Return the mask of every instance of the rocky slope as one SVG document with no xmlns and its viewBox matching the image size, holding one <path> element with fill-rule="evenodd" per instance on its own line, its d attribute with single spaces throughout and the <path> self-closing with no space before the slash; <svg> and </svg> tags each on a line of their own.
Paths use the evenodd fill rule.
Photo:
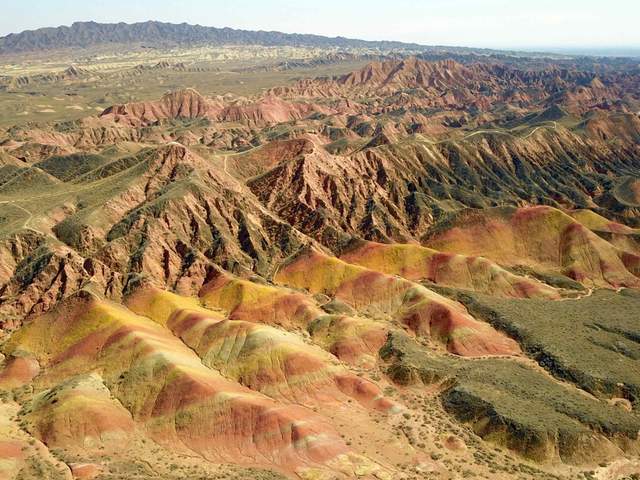
<svg viewBox="0 0 640 480">
<path fill-rule="evenodd" d="M 616 478 L 616 472 L 632 472 L 639 461 L 638 328 L 640 276 L 639 189 L 640 166 L 637 73 L 559 68 L 521 69 L 516 66 L 409 60 L 376 63 L 341 77 L 304 80 L 251 97 L 206 97 L 191 89 L 170 92 L 158 100 L 114 105 L 96 116 L 61 124 L 23 125 L 0 131 L 0 475 L 10 478 L 224 478 L 379 479 L 476 476 L 488 478 L 594 478 Z"/>
</svg>

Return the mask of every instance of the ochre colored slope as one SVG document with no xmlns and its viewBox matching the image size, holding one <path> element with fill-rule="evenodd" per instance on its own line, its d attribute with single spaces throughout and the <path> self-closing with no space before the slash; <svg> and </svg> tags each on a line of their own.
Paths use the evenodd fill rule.
<svg viewBox="0 0 640 480">
<path fill-rule="evenodd" d="M 312 298 L 300 292 L 281 287 L 261 284 L 233 276 L 223 272 L 216 272 L 215 276 L 200 290 L 200 297 L 205 307 L 220 309 L 232 319 L 278 326 L 289 329 L 297 329 L 308 330 L 315 342 L 340 359 L 351 364 L 368 364 L 375 363 L 375 357 L 385 341 L 389 327 L 383 323 L 360 317 L 355 318 L 343 312 L 336 312 L 330 307 L 331 303 L 325 307 L 328 313 L 319 308 Z"/>
<path fill-rule="evenodd" d="M 284 288 L 279 288 L 269 285 L 261 284 L 233 276 L 224 272 L 217 272 L 214 277 L 203 286 L 199 293 L 203 306 L 220 309 L 229 315 L 230 319 L 253 321 L 288 328 L 305 328 L 310 321 L 322 313 L 313 301 L 308 297 L 300 293 Z"/>
<path fill-rule="evenodd" d="M 407 280 L 357 266 L 315 251 L 310 251 L 301 255 L 279 270 L 275 279 L 278 283 L 334 297 L 350 305 L 360 313 L 399 322 L 419 336 L 430 338 L 446 347 L 448 351 L 462 355 L 518 354 L 520 350 L 515 342 L 496 331 L 490 326 L 471 317 L 462 306 L 420 285 Z"/>
<path fill-rule="evenodd" d="M 305 342 L 297 335 L 260 323 L 257 316 L 253 321 L 225 320 L 218 315 L 191 308 L 189 300 L 170 293 L 151 288 L 138 292 L 127 300 L 128 307 L 138 313 L 148 315 L 157 322 L 165 325 L 200 357 L 207 367 L 221 371 L 225 377 L 230 378 L 253 390 L 259 391 L 271 397 L 303 404 L 308 403 L 345 400 L 345 396 L 353 397 L 365 405 L 382 410 L 397 409 L 394 403 L 384 398 L 379 388 L 374 384 L 350 373 L 332 355 L 313 345 Z"/>
<path fill-rule="evenodd" d="M 348 448 L 321 418 L 309 410 L 296 406 L 285 406 L 229 380 L 203 365 L 195 353 L 163 327 L 149 319 L 135 315 L 122 307 L 84 295 L 37 319 L 13 337 L 9 348 L 30 351 L 48 370 L 37 381 L 43 387 L 54 386 L 71 375 L 99 372 L 115 397 L 131 414 L 134 421 L 144 424 L 147 431 L 158 442 L 197 453 L 208 459 L 276 465 L 288 470 L 311 464 L 325 464 L 348 452 Z"/>
<path fill-rule="evenodd" d="M 383 244 L 372 242 L 365 242 L 339 257 L 346 262 L 358 265 L 384 273 L 401 276 L 414 281 L 425 280 L 441 285 L 471 290 L 499 296 L 533 298 L 543 298 L 556 299 L 560 297 L 556 290 L 536 280 L 512 274 L 486 258 L 445 253 L 413 244 Z"/>
<path fill-rule="evenodd" d="M 318 317 L 311 322 L 308 328 L 313 340 L 341 360 L 349 364 L 367 367 L 375 364 L 380 348 L 384 345 L 388 332 L 388 325 L 382 322 L 358 316 L 334 314 L 336 315 L 323 315 Z"/>
<path fill-rule="evenodd" d="M 613 222 L 591 210 L 584 210 L 569 211 L 569 215 L 577 221 L 591 230 L 598 232 L 605 232 L 626 235 L 639 234 L 640 230 L 629 227 L 618 222 Z"/>
<path fill-rule="evenodd" d="M 21 425 L 15 420 L 20 410 L 20 405 L 14 402 L 0 402 L 0 478 L 5 479 L 24 478 L 28 479 L 45 478 L 55 478 L 63 480 L 72 480 L 72 474 L 68 466 L 56 459 L 42 442 L 33 438 L 25 432 Z"/>
<path fill-rule="evenodd" d="M 590 210 L 577 210 L 569 213 L 577 221 L 590 229 L 616 247 L 628 254 L 640 256 L 640 229 L 630 227 L 620 223 L 611 221 L 604 217 Z M 625 263 L 628 268 L 630 267 Z"/>
<path fill-rule="evenodd" d="M 533 207 L 494 209 L 479 211 L 465 211 L 457 215 L 447 224 L 424 238 L 425 245 L 438 250 L 468 255 L 481 255 L 504 265 L 527 265 L 534 268 L 555 271 L 588 285 L 604 287 L 640 287 L 640 279 L 632 274 L 625 265 L 634 259 L 623 260 L 624 253 L 569 216 L 551 207 Z"/>
<path fill-rule="evenodd" d="M 74 447 L 91 449 L 126 442 L 134 429 L 134 423 L 130 413 L 116 400 L 112 398 L 109 391 L 98 374 L 90 374 L 71 378 L 52 388 L 38 393 L 31 402 L 25 419 L 30 425 L 29 432 L 50 447 Z"/>
</svg>

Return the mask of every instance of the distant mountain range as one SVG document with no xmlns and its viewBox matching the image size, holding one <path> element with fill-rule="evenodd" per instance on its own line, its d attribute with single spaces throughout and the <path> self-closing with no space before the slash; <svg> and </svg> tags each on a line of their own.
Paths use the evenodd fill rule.
<svg viewBox="0 0 640 480">
<path fill-rule="evenodd" d="M 286 33 L 274 31 L 257 31 L 210 27 L 185 23 L 177 24 L 151 21 L 129 24 L 120 22 L 115 24 L 90 22 L 76 22 L 69 26 L 50 27 L 10 34 L 0 38 L 0 55 L 21 53 L 46 50 L 79 49 L 109 45 L 125 45 L 131 47 L 154 47 L 158 48 L 176 46 L 214 45 L 220 46 L 227 45 L 292 46 L 328 48 L 367 48 L 385 50 L 402 50 L 416 52 L 466 54 L 472 53 L 481 54 L 505 53 L 505 51 L 491 49 L 444 46 L 431 46 L 393 41 L 371 41 L 341 37 L 331 37 L 309 34 Z"/>
<path fill-rule="evenodd" d="M 424 49 L 421 45 L 389 41 L 369 41 L 336 37 L 329 37 L 307 34 L 290 34 L 272 31 L 254 31 L 209 27 L 197 25 L 167 23 L 152 21 L 130 24 L 123 23 L 109 24 L 91 22 L 74 22 L 70 27 L 64 26 L 25 31 L 0 38 L 0 53 L 16 53 L 40 50 L 49 50 L 71 48 L 84 48 L 112 44 L 139 44 L 147 46 L 192 45 L 204 44 L 225 45 L 299 46 L 322 47 L 404 49 Z"/>
</svg>

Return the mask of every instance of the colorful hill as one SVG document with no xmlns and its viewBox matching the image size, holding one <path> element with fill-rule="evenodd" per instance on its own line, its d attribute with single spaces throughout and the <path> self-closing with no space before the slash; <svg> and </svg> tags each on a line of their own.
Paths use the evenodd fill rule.
<svg viewBox="0 0 640 480">
<path fill-rule="evenodd" d="M 142 425 L 151 437 L 160 444 L 171 444 L 211 459 L 239 461 L 241 455 L 250 463 L 261 457 L 266 464 L 276 463 L 291 471 L 305 465 L 324 464 L 348 452 L 348 448 L 315 413 L 300 407 L 283 407 L 267 397 L 234 383 L 202 364 L 200 358 L 162 326 L 146 318 L 138 316 L 120 306 L 101 301 L 88 295 L 82 295 L 35 321 L 12 339 L 9 350 L 27 350 L 46 366 L 48 372 L 37 381 L 43 387 L 55 387 L 68 376 L 98 371 L 117 400 L 130 412 L 134 421 Z M 110 416 L 108 410 L 101 409 L 106 422 L 119 425 L 122 414 L 115 408 Z M 80 396 L 72 414 L 83 414 L 79 407 L 87 398 Z M 86 408 L 93 408 L 95 402 L 89 401 Z M 65 435 L 47 430 L 48 435 Z M 54 345 L 48 338 L 56 338 Z"/>
<path fill-rule="evenodd" d="M 344 302 L 353 307 L 360 314 L 402 325 L 418 335 L 443 346 L 450 352 L 468 356 L 497 354 L 501 355 L 518 354 L 519 349 L 516 343 L 496 331 L 487 324 L 479 322 L 469 315 L 462 306 L 416 283 L 347 263 L 341 260 L 327 256 L 315 251 L 310 251 L 281 268 L 275 278 L 276 282 L 292 287 L 305 289 L 314 294 L 324 294 Z"/>
<path fill-rule="evenodd" d="M 383 244 L 368 242 L 357 246 L 341 256 L 344 261 L 389 274 L 398 275 L 407 279 L 417 281 L 423 280 L 446 286 L 483 292 L 497 296 L 558 299 L 560 294 L 554 289 L 534 279 L 524 277 L 511 273 L 485 258 L 443 253 L 413 244 Z"/>
<path fill-rule="evenodd" d="M 549 207 L 526 207 L 517 209 L 496 209 L 481 211 L 464 211 L 448 220 L 423 239 L 425 244 L 442 251 L 462 253 L 468 255 L 481 255 L 504 265 L 524 265 L 535 269 L 553 271 L 591 286 L 624 287 L 640 287 L 640 279 L 632 273 L 637 257 L 625 253 L 598 236 L 587 227 L 560 211 Z"/>
<path fill-rule="evenodd" d="M 59 51 L 38 66 L 35 54 L 10 60 L 0 78 L 0 393 L 0 479 L 185 480 L 428 480 L 635 480 L 640 468 L 640 193 L 640 73 L 631 59 L 578 57 L 430 51 L 322 51 L 288 40 L 286 46 L 226 46 L 239 32 L 216 30 L 225 48 L 172 46 L 170 53 L 145 46 L 130 52 L 75 55 L 72 63 Z M 141 26 L 149 39 L 176 29 L 154 23 Z M 46 44 L 40 32 L 17 40 Z M 265 32 L 252 38 L 280 38 Z"/>
</svg>

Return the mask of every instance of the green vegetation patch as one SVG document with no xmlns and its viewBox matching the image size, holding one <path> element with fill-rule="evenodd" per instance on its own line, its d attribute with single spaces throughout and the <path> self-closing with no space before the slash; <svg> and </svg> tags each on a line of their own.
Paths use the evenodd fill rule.
<svg viewBox="0 0 640 480">
<path fill-rule="evenodd" d="M 71 155 L 59 156 L 54 156 L 47 159 L 36 164 L 37 167 L 45 171 L 51 175 L 63 181 L 69 181 L 75 178 L 99 167 L 106 163 L 107 159 L 100 155 L 84 153 L 76 153 Z"/>
<path fill-rule="evenodd" d="M 570 381 L 593 395 L 608 397 L 621 397 L 630 400 L 636 410 L 640 407 L 640 292 L 625 289 L 619 293 L 607 290 L 599 290 L 588 296 L 560 301 L 549 301 L 537 299 L 502 299 L 474 293 L 458 293 L 453 297 L 466 305 L 472 314 L 509 333 L 520 342 L 525 351 L 546 369 L 559 378 Z"/>
<path fill-rule="evenodd" d="M 38 168 L 32 167 L 16 170 L 5 179 L 0 186 L 0 196 L 14 196 L 19 195 L 23 196 L 27 192 L 40 193 L 48 188 L 57 187 L 61 184 L 59 180 L 53 176 Z"/>
<path fill-rule="evenodd" d="M 543 372 L 515 360 L 502 358 L 467 360 L 452 356 L 440 356 L 430 352 L 406 334 L 397 332 L 391 334 L 380 352 L 382 358 L 388 362 L 388 375 L 397 383 L 405 385 L 439 383 L 444 387 L 440 397 L 444 407 L 460 421 L 471 424 L 479 436 L 518 451 L 526 456 L 539 460 L 552 458 L 558 455 L 564 460 L 573 460 L 595 454 L 606 458 L 612 447 L 606 439 L 623 444 L 621 438 L 636 440 L 640 429 L 640 418 L 634 413 L 587 395 L 573 387 L 559 382 Z"/>
<path fill-rule="evenodd" d="M 45 245 L 41 245 L 30 254 L 23 259 L 16 267 L 14 275 L 17 281 L 24 287 L 28 286 L 49 264 L 53 256 L 53 252 Z"/>
</svg>

